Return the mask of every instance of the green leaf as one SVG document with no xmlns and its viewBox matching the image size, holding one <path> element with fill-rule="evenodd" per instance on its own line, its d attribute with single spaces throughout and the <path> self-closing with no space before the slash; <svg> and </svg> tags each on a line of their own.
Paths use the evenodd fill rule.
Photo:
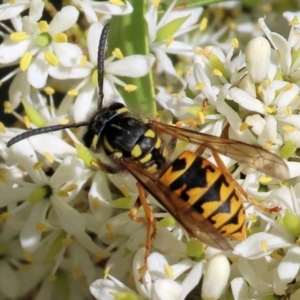
<svg viewBox="0 0 300 300">
<path fill-rule="evenodd" d="M 144 18 L 145 13 L 147 10 L 148 1 L 144 0 L 130 0 L 130 2 L 134 8 L 134 11 L 130 15 L 113 17 L 109 22 L 111 24 L 108 36 L 108 53 L 112 53 L 115 48 L 120 48 L 124 56 L 133 55 L 133 54 L 148 55 L 150 54 L 149 47 L 149 40 L 147 24 Z M 117 87 L 120 93 L 129 109 L 140 113 L 139 115 L 152 118 L 156 115 L 156 107 L 154 85 L 152 72 L 147 73 L 149 74 L 139 78 L 120 77 L 120 79 L 128 84 L 136 85 L 137 89 L 136 91 L 129 93 L 125 91 L 123 87 Z"/>
</svg>

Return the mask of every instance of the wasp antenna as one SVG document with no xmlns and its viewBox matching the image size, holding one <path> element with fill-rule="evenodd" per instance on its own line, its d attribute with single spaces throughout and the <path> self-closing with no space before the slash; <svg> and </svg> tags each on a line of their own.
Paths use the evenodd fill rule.
<svg viewBox="0 0 300 300">
<path fill-rule="evenodd" d="M 46 127 L 33 129 L 16 136 L 7 142 L 7 147 L 9 147 L 18 142 L 22 140 L 32 136 L 46 133 L 51 132 L 58 131 L 64 129 L 71 128 L 75 128 L 88 125 L 88 122 L 85 121 L 83 122 L 74 123 L 70 124 L 63 124 L 48 126 Z"/>
<path fill-rule="evenodd" d="M 104 71 L 104 58 L 105 46 L 107 38 L 109 28 L 110 24 L 108 22 L 104 27 L 102 31 L 99 43 L 98 50 L 98 82 L 99 92 L 98 109 L 101 110 L 102 108 L 104 95 L 103 91 Z"/>
</svg>

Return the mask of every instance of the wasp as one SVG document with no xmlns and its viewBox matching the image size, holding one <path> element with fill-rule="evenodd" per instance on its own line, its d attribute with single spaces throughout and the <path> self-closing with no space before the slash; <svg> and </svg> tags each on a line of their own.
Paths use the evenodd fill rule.
<svg viewBox="0 0 300 300">
<path fill-rule="evenodd" d="M 146 250 L 149 255 L 151 240 L 155 235 L 156 229 L 153 214 L 147 205 L 145 191 L 153 195 L 162 205 L 185 229 L 190 235 L 211 246 L 225 250 L 233 249 L 226 238 L 241 240 L 246 238 L 245 213 L 242 197 L 246 199 L 268 213 L 277 209 L 269 209 L 255 202 L 232 177 L 217 153 L 223 154 L 262 172 L 279 179 L 288 178 L 289 174 L 287 166 L 281 158 L 270 152 L 259 147 L 234 140 L 214 136 L 187 129 L 165 124 L 156 120 L 136 118 L 122 103 L 113 103 L 103 108 L 104 51 L 109 28 L 109 24 L 105 24 L 101 35 L 98 50 L 98 75 L 99 97 L 97 110 L 88 121 L 69 124 L 50 126 L 31 130 L 14 137 L 7 143 L 8 147 L 26 138 L 36 135 L 64 129 L 86 126 L 86 130 L 83 136 L 83 144 L 95 152 L 104 152 L 109 159 L 109 163 L 97 160 L 97 166 L 107 173 L 115 173 L 125 169 L 136 178 L 140 201 L 145 210 L 145 215 L 149 224 L 147 232 Z M 172 162 L 169 157 L 172 152 L 170 145 L 173 141 L 181 140 L 200 146 L 196 152 L 184 151 Z M 215 160 L 216 166 L 200 155 L 206 148 L 210 149 Z M 133 219 L 138 208 L 138 203 L 132 210 L 130 214 Z M 171 136 L 171 141 L 166 141 L 165 136 Z"/>
</svg>

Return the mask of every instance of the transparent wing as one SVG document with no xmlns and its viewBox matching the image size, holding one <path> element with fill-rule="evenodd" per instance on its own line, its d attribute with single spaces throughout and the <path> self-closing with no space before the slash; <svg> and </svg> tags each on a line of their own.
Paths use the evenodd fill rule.
<svg viewBox="0 0 300 300">
<path fill-rule="evenodd" d="M 245 163 L 251 167 L 281 180 L 289 178 L 289 171 L 285 162 L 278 156 L 258 146 L 248 144 L 234 140 L 214 136 L 190 130 L 165 124 L 157 121 L 149 121 L 153 129 L 163 132 L 179 139 L 184 140 L 190 143 L 200 145 L 209 148 L 234 159 L 240 162 Z"/>
</svg>

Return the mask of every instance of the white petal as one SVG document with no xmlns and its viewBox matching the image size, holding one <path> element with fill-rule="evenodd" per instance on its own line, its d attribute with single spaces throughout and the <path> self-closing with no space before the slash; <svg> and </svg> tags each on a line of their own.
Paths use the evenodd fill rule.
<svg viewBox="0 0 300 300">
<path fill-rule="evenodd" d="M 141 248 L 136 254 L 133 260 L 133 272 L 135 284 L 138 292 L 141 296 L 142 297 L 146 299 L 149 299 L 149 290 L 150 292 L 152 286 L 152 282 L 151 277 L 148 271 L 144 274 L 143 279 L 143 283 L 141 283 L 140 278 L 141 280 L 141 276 L 138 270 L 143 266 L 145 252 L 145 248 Z"/>
<path fill-rule="evenodd" d="M 79 60 L 82 56 L 83 54 L 81 49 L 76 45 L 68 43 L 52 43 L 53 48 L 55 53 L 58 58 L 59 62 L 64 66 L 67 67 L 71 67 L 79 62 Z"/>
<path fill-rule="evenodd" d="M 93 1 L 93 5 L 94 11 L 102 14 L 115 15 L 125 15 L 130 14 L 133 10 L 133 8 L 129 1 L 126 0 L 124 6 L 115 5 L 108 2 L 103 2 Z"/>
<path fill-rule="evenodd" d="M 105 72 L 110 73 L 117 76 L 123 76 L 128 77 L 135 78 L 143 76 L 147 74 L 151 68 L 155 60 L 153 56 L 134 55 L 130 55 L 132 56 L 125 57 L 121 60 L 115 61 L 107 65 L 105 69 Z"/>
<path fill-rule="evenodd" d="M 203 272 L 203 262 L 198 262 L 200 263 L 195 264 L 191 270 L 188 274 L 184 279 L 181 286 L 182 286 L 182 293 L 181 298 L 182 300 L 186 298 L 186 297 L 191 291 L 199 282 L 202 276 Z"/>
<path fill-rule="evenodd" d="M 16 109 L 19 105 L 21 101 L 21 96 L 30 94 L 30 85 L 27 80 L 27 76 L 26 72 L 18 72 L 14 78 L 9 88 L 9 99 L 12 106 L 12 109 Z"/>
<path fill-rule="evenodd" d="M 0 6 L 0 20 L 7 20 L 19 15 L 22 11 L 26 10 L 29 6 L 29 2 L 21 3 L 17 5 L 14 5 L 9 3 L 5 3 L 1 5 Z"/>
<path fill-rule="evenodd" d="M 281 283 L 285 283 L 286 285 L 292 281 L 295 278 L 299 271 L 300 267 L 300 250 L 299 246 L 295 245 L 292 245 L 288 250 L 286 254 L 280 262 L 277 269 L 278 276 L 280 279 Z"/>
<path fill-rule="evenodd" d="M 93 296 L 98 300 L 113 300 L 117 299 L 111 294 L 118 291 L 122 291 L 115 283 L 108 279 L 99 279 L 95 281 L 90 285 L 90 291 Z"/>
<path fill-rule="evenodd" d="M 79 15 L 79 11 L 73 6 L 65 6 L 56 14 L 55 15 L 49 25 L 50 25 L 49 32 L 52 35 L 58 33 L 64 32 L 70 28 L 75 24 L 77 20 Z"/>
<path fill-rule="evenodd" d="M 246 281 L 241 277 L 236 277 L 238 278 L 234 278 L 231 282 L 231 286 L 232 292 L 234 299 L 235 300 L 245 299 L 245 300 L 250 298 L 249 295 L 248 289 L 248 285 Z"/>
<path fill-rule="evenodd" d="M 43 11 L 44 7 L 44 2 L 40 0 L 31 0 L 30 3 L 29 15 L 33 20 L 37 22 L 42 16 Z"/>
<path fill-rule="evenodd" d="M 91 73 L 91 71 L 92 71 L 90 67 L 66 67 L 59 64 L 57 67 L 49 66 L 48 70 L 50 75 L 54 78 L 59 79 L 63 79 L 61 80 L 68 79 L 77 79 L 84 78 L 88 77 Z"/>
<path fill-rule="evenodd" d="M 257 233 L 250 236 L 244 241 L 235 246 L 233 253 L 236 255 L 248 258 L 249 259 L 253 259 L 263 257 L 271 253 L 276 249 L 289 247 L 294 241 L 293 238 L 286 236 L 282 237 L 270 233 L 262 232 L 261 233 Z M 265 252 L 262 248 L 262 243 L 267 243 L 267 248 Z"/>
<path fill-rule="evenodd" d="M 57 196 L 52 196 L 51 198 L 51 202 L 53 205 L 56 213 L 60 222 L 60 226 L 69 234 L 74 236 L 82 234 L 85 230 L 85 225 L 83 217 L 80 213 L 68 204 L 61 198 L 55 197 Z"/>
<path fill-rule="evenodd" d="M 66 157 L 70 155 L 76 155 L 77 153 L 75 148 L 71 146 L 61 138 L 56 136 L 55 133 L 47 133 L 49 134 L 44 134 L 30 137 L 29 140 L 31 144 L 36 151 L 42 155 L 43 155 L 47 152 L 51 154 L 51 156 L 55 159 L 61 159 Z"/>
<path fill-rule="evenodd" d="M 131 274 L 132 262 L 133 258 L 135 254 L 134 252 L 128 253 L 128 249 L 126 249 L 126 244 L 122 244 L 118 249 L 111 254 L 110 255 L 108 260 L 106 264 L 106 268 L 109 268 L 109 274 L 117 278 L 125 278 L 130 272 Z M 119 267 L 122 266 L 122 268 Z"/>
<path fill-rule="evenodd" d="M 89 82 L 81 89 L 79 94 L 76 99 L 74 105 L 74 118 L 75 122 L 79 122 L 82 121 L 87 120 L 91 113 L 92 104 L 96 97 L 97 90 L 92 82 Z"/>
<path fill-rule="evenodd" d="M 172 264 L 173 274 L 174 278 L 172 279 L 176 279 L 183 274 L 188 270 L 192 268 L 195 264 L 191 259 L 184 259 L 177 263 L 173 265 Z"/>
<path fill-rule="evenodd" d="M 97 66 L 98 63 L 97 60 L 98 53 L 97 52 L 100 36 L 101 33 L 104 26 L 100 23 L 93 23 L 89 28 L 87 38 L 87 43 L 89 54 L 89 58 L 91 63 L 95 65 L 93 66 Z"/>
<path fill-rule="evenodd" d="M 68 182 L 75 182 L 82 174 L 84 169 L 84 165 L 82 160 L 75 157 L 67 156 L 62 162 L 56 170 L 52 177 L 49 180 L 51 187 L 55 188 L 59 188 Z"/>
<path fill-rule="evenodd" d="M 108 202 L 112 200 L 111 190 L 110 192 L 109 186 L 106 175 L 101 171 L 97 171 L 94 176 L 93 181 L 91 187 L 89 191 L 88 197 L 91 211 L 93 212 L 94 216 L 98 222 L 98 226 L 104 222 L 105 222 L 111 217 L 113 212 L 113 206 Z M 94 200 L 99 201 L 99 207 L 95 209 Z"/>
<path fill-rule="evenodd" d="M 182 293 L 182 289 L 181 285 L 176 282 L 173 281 L 168 279 L 158 279 L 153 285 L 151 299 L 156 300 L 180 300 L 181 298 Z"/>
<path fill-rule="evenodd" d="M 158 61 L 161 65 L 162 68 L 164 72 L 166 72 L 170 81 L 175 81 L 177 80 L 177 76 L 176 71 L 171 60 L 165 52 L 160 49 L 157 49 L 153 50 L 156 56 Z"/>
<path fill-rule="evenodd" d="M 0 45 L 0 63 L 2 64 L 6 64 L 10 63 L 15 62 L 22 57 L 22 56 L 28 49 L 31 42 L 30 40 L 26 40 L 17 43 L 7 39 Z"/>
<path fill-rule="evenodd" d="M 8 298 L 18 298 L 18 294 L 20 287 L 20 280 L 18 276 L 17 275 L 17 270 L 13 271 L 13 268 L 9 265 L 8 265 L 6 261 L 1 261 L 0 264 L 0 287 L 1 293 L 2 293 Z"/>
<path fill-rule="evenodd" d="M 38 231 L 36 227 L 38 223 L 44 221 L 45 216 L 48 208 L 49 206 L 49 200 L 45 199 L 33 205 L 31 205 L 31 211 L 29 217 L 26 222 L 25 225 L 21 231 L 20 236 L 20 240 L 21 244 L 25 251 L 32 253 L 36 250 L 39 245 L 39 244 L 42 232 Z"/>
<path fill-rule="evenodd" d="M 36 170 L 35 171 L 34 166 L 38 161 L 36 154 L 34 150 L 28 140 L 23 140 L 11 146 L 12 151 L 14 154 L 16 158 L 16 162 L 19 162 L 23 167 L 29 174 L 32 180 L 36 183 L 42 185 L 48 182 L 48 181 L 45 175 L 42 170 Z"/>
<path fill-rule="evenodd" d="M 228 99 L 234 100 L 237 103 L 243 107 L 250 111 L 254 111 L 259 113 L 265 115 L 266 112 L 263 107 L 263 103 L 255 98 L 251 96 L 242 90 L 238 88 L 233 87 L 228 91 L 227 95 Z"/>
<path fill-rule="evenodd" d="M 28 197 L 33 190 L 35 188 L 31 187 L 20 187 L 16 188 L 6 187 L 0 187 L 0 191 L 1 195 L 5 195 L 5 197 L 0 197 L 0 207 L 2 208 L 7 206 L 10 204 L 17 203 L 18 201 L 22 201 Z"/>
<path fill-rule="evenodd" d="M 176 238 L 168 229 L 159 227 L 156 229 L 158 229 L 157 233 L 155 237 L 152 241 L 152 245 L 163 253 L 171 253 L 172 255 L 181 256 L 185 256 L 186 254 L 186 244 Z M 172 249 L 169 245 L 173 245 Z"/>
<path fill-rule="evenodd" d="M 161 254 L 157 252 L 153 252 L 155 253 L 151 253 L 147 260 L 148 270 L 150 274 L 152 279 L 155 280 L 159 279 L 163 279 L 167 276 L 165 276 L 164 265 L 167 265 L 168 263 L 165 257 Z"/>
<path fill-rule="evenodd" d="M 272 294 L 273 290 L 271 282 L 270 274 L 268 274 L 268 267 L 267 263 L 264 258 L 260 259 L 261 260 L 256 261 L 255 260 L 256 264 L 249 260 L 244 258 L 240 258 L 238 262 L 238 268 L 242 276 L 248 283 L 254 291 L 252 292 L 260 297 L 270 294 Z"/>
<path fill-rule="evenodd" d="M 40 56 L 34 59 L 28 69 L 27 74 L 27 78 L 30 84 L 36 88 L 42 88 L 46 85 L 46 81 L 48 77 L 48 63 Z"/>
<path fill-rule="evenodd" d="M 90 284 L 94 279 L 96 274 L 96 270 L 95 269 L 94 264 L 91 260 L 90 254 L 88 253 L 86 249 L 76 243 L 76 245 L 73 245 L 77 248 L 73 250 L 77 253 L 75 255 L 81 258 L 77 260 L 78 267 L 82 272 L 88 284 Z"/>
<path fill-rule="evenodd" d="M 91 24 L 97 23 L 98 22 L 98 18 L 97 15 L 93 9 L 88 3 L 83 1 L 77 0 L 78 1 L 73 1 L 76 5 L 80 6 L 87 19 L 87 21 Z"/>
</svg>

